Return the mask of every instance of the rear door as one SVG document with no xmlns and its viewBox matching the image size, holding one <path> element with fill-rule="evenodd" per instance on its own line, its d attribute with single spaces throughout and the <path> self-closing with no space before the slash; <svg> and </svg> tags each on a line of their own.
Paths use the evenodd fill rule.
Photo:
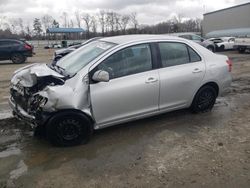
<svg viewBox="0 0 250 188">
<path fill-rule="evenodd" d="M 199 87 L 204 76 L 205 72 L 205 63 L 201 58 L 192 48 L 187 45 L 183 43 L 173 42 L 163 42 L 159 44 L 159 48 L 161 59 L 162 68 L 159 69 L 160 83 L 160 100 L 159 105 L 161 110 L 164 109 L 172 109 L 184 107 L 190 105 L 190 101 L 192 101 L 192 97 Z"/>
<path fill-rule="evenodd" d="M 116 52 L 101 63 L 94 69 L 90 75 L 99 70 L 104 70 L 109 72 L 110 78 L 109 82 L 90 83 L 90 93 L 92 109 L 96 123 L 99 124 L 103 124 L 122 121 L 125 119 L 133 118 L 144 115 L 147 113 L 152 113 L 158 110 L 159 94 L 159 77 L 158 70 L 153 70 L 153 59 L 151 55 L 151 49 L 149 44 L 139 44 L 121 50 Z"/>
</svg>

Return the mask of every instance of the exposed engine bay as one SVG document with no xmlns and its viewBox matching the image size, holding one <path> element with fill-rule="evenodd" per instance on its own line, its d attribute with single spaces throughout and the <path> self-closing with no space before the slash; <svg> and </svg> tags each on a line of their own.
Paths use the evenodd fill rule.
<svg viewBox="0 0 250 188">
<path fill-rule="evenodd" d="M 37 92 L 42 91 L 45 87 L 50 86 L 62 85 L 64 84 L 64 80 L 55 77 L 50 75 L 51 76 L 38 77 L 36 80 L 36 84 L 30 87 L 25 87 L 18 83 L 16 85 L 12 85 L 11 89 L 10 90 L 11 95 L 17 104 L 19 105 L 26 111 L 30 114 L 34 114 L 39 108 L 41 104 L 46 104 L 48 100 L 48 99 L 41 96 L 42 95 L 37 94 Z"/>
<path fill-rule="evenodd" d="M 91 115 L 90 105 L 89 94 L 88 76 L 83 77 L 80 75 L 70 75 L 61 68 L 51 64 L 34 64 L 22 68 L 16 71 L 13 76 L 11 82 L 10 88 L 10 92 L 11 96 L 9 100 L 10 105 L 13 110 L 14 115 L 20 119 L 27 119 L 27 122 L 36 125 L 39 118 L 44 120 L 44 117 L 40 118 L 46 114 L 50 114 L 59 110 L 72 109 L 80 110 L 84 112 L 89 115 Z"/>
</svg>

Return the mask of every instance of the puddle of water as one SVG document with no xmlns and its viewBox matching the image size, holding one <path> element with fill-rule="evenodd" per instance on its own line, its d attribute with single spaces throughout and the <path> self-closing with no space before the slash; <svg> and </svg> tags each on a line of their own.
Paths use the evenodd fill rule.
<svg viewBox="0 0 250 188">
<path fill-rule="evenodd" d="M 0 120 L 9 118 L 13 117 L 12 113 L 9 109 L 8 111 L 0 111 Z"/>
<path fill-rule="evenodd" d="M 16 180 L 25 173 L 27 172 L 28 168 L 26 164 L 25 164 L 23 160 L 20 160 L 18 164 L 17 163 L 17 168 L 11 171 L 9 175 L 10 175 L 8 180 L 7 183 L 7 187 L 17 187 L 14 182 Z"/>
<path fill-rule="evenodd" d="M 6 150 L 0 152 L 0 158 L 4 158 L 14 155 L 20 155 L 21 153 L 21 151 L 18 147 L 17 149 L 17 144 L 12 144 L 8 146 Z"/>
<path fill-rule="evenodd" d="M 18 164 L 16 169 L 12 170 L 10 173 L 10 179 L 13 180 L 18 178 L 28 170 L 28 168 L 26 164 L 25 164 L 23 160 L 21 160 Z"/>
</svg>

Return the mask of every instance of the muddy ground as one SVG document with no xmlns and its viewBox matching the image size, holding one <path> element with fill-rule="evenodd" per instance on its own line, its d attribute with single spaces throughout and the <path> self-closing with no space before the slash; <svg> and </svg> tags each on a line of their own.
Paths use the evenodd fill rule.
<svg viewBox="0 0 250 188">
<path fill-rule="evenodd" d="M 250 54 L 239 54 L 235 52 L 224 52 L 233 59 L 233 81 L 230 93 L 218 99 L 213 111 L 200 114 L 193 114 L 186 110 L 178 111 L 109 128 L 95 132 L 91 141 L 86 145 L 67 148 L 54 148 L 46 140 L 33 137 L 33 133 L 28 126 L 19 121 L 11 118 L 0 121 L 0 187 L 61 187 L 154 187 L 189 187 L 196 188 L 207 187 L 220 188 L 224 187 L 231 188 L 250 188 L 250 182 Z M 0 84 L 0 91 L 1 95 L 0 110 L 7 109 L 6 100 L 8 93 L 8 85 L 11 74 L 16 68 L 24 65 L 14 65 L 6 63 L 1 65 Z M 30 59 L 28 63 L 51 59 L 52 52 L 41 50 L 36 57 Z"/>
</svg>

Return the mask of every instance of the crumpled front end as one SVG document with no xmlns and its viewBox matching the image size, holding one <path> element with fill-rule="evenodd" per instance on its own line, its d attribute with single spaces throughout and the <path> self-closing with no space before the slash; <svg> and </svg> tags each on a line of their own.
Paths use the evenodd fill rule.
<svg viewBox="0 0 250 188">
<path fill-rule="evenodd" d="M 35 65 L 28 66 L 16 71 L 11 81 L 10 92 L 10 97 L 9 102 L 10 106 L 13 110 L 13 114 L 18 118 L 23 120 L 34 126 L 44 123 L 48 117 L 48 115 L 63 109 L 77 109 L 82 110 L 89 114 L 90 114 L 88 99 L 88 84 L 84 84 L 82 79 L 75 79 L 71 80 L 54 71 L 44 64 L 33 64 Z M 70 83 L 65 84 L 66 80 Z"/>
</svg>

